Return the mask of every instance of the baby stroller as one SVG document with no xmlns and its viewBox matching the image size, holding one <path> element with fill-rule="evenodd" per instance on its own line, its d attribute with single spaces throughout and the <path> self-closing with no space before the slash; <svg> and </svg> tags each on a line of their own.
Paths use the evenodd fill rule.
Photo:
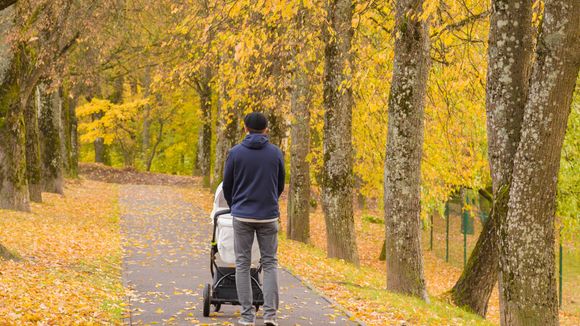
<svg viewBox="0 0 580 326">
<path fill-rule="evenodd" d="M 213 224 L 213 231 L 210 254 L 210 268 L 213 284 L 206 284 L 203 294 L 203 316 L 207 318 L 210 314 L 210 308 L 213 304 L 215 313 L 219 311 L 222 304 L 239 305 L 236 287 L 235 272 L 235 263 L 233 218 L 223 194 L 222 183 L 217 188 L 215 195 L 213 209 L 210 217 Z M 255 237 L 252 249 L 252 266 L 250 271 L 253 297 L 253 303 L 258 311 L 259 306 L 263 305 L 263 296 L 261 278 L 260 251 Z"/>
</svg>

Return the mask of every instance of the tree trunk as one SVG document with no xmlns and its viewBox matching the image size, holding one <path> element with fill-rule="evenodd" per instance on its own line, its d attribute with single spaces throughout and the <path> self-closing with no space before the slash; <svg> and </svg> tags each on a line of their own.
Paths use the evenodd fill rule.
<svg viewBox="0 0 580 326">
<path fill-rule="evenodd" d="M 426 22 L 420 19 L 423 0 L 398 0 L 396 7 L 396 33 L 394 67 L 389 99 L 388 122 L 388 134 L 386 150 L 384 191 L 385 211 L 387 278 L 387 290 L 412 295 L 428 300 L 425 285 L 420 238 L 421 227 L 420 220 L 420 209 L 421 161 L 423 141 L 424 104 L 430 64 L 428 26 Z"/>
<path fill-rule="evenodd" d="M 102 137 L 97 137 L 94 142 L 95 160 L 96 163 L 101 163 L 106 165 L 110 165 L 110 162 L 107 151 L 107 148 L 105 147 L 104 140 Z M 101 118 L 97 116 L 99 115 L 94 115 L 98 117 L 94 119 L 99 119 Z"/>
<path fill-rule="evenodd" d="M 327 3 L 326 8 L 328 25 L 323 27 L 323 36 L 325 44 L 325 64 L 323 92 L 324 118 L 324 128 L 322 194 L 326 225 L 328 257 L 339 258 L 357 264 L 359 263 L 354 224 L 352 195 L 353 183 L 352 115 L 353 99 L 351 79 L 352 66 L 351 42 L 353 34 L 352 22 L 353 6 L 351 0 L 335 0 Z"/>
<path fill-rule="evenodd" d="M 296 46 L 298 53 L 294 55 L 295 65 L 293 75 L 293 85 L 291 97 L 291 108 L 292 120 L 291 129 L 290 164 L 291 168 L 288 201 L 287 238 L 308 243 L 310 236 L 309 218 L 310 198 L 310 174 L 307 156 L 310 150 L 310 119 L 311 91 L 306 68 L 301 65 L 302 59 L 306 57 L 305 48 L 298 39 Z M 301 7 L 296 18 L 297 24 L 296 28 L 303 38 L 306 15 L 306 9 Z"/>
<path fill-rule="evenodd" d="M 14 26 L 14 6 L 0 11 L 0 55 L 0 140 L 0 186 L 0 208 L 29 211 L 29 196 L 26 176 L 25 131 L 23 111 L 20 96 L 20 87 L 18 81 L 21 66 L 21 48 L 15 47 L 5 39 Z"/>
<path fill-rule="evenodd" d="M 201 87 L 200 96 L 200 105 L 202 116 L 202 126 L 199 135 L 197 158 L 197 166 L 199 170 L 199 174 L 203 177 L 204 186 L 208 187 L 210 182 L 211 158 L 211 138 L 212 134 L 211 125 L 212 121 L 211 116 L 212 105 L 211 104 L 211 97 L 212 95 L 209 80 Z"/>
<path fill-rule="evenodd" d="M 150 143 L 150 130 L 151 120 L 150 122 L 151 104 L 146 104 L 144 108 L 144 114 L 142 124 L 141 143 L 141 147 L 142 161 L 144 162 L 147 160 Z M 144 95 L 145 98 L 149 98 L 151 94 L 150 85 L 151 87 L 151 81 L 150 68 L 146 68 L 141 82 L 142 84 Z"/>
<path fill-rule="evenodd" d="M 70 149 L 70 157 L 69 170 L 68 172 L 70 177 L 78 177 L 79 146 L 78 137 L 78 124 L 76 115 L 77 97 L 69 99 L 69 129 Z"/>
<path fill-rule="evenodd" d="M 0 259 L 9 260 L 18 260 L 18 257 L 15 255 L 9 250 L 4 246 L 1 243 L 0 246 Z"/>
<path fill-rule="evenodd" d="M 146 170 L 148 173 L 151 169 L 152 163 L 155 156 L 157 152 L 157 149 L 163 138 L 163 132 L 164 122 L 162 119 L 158 119 L 159 129 L 156 141 L 152 149 L 146 165 Z"/>
<path fill-rule="evenodd" d="M 111 164 L 109 155 L 108 150 L 104 142 L 104 138 L 98 136 L 93 143 L 95 154 L 95 162 L 107 165 Z M 93 121 L 100 120 L 104 116 L 104 112 L 101 111 L 96 113 L 92 114 L 91 118 Z M 90 103 L 90 101 L 92 100 L 88 99 Z"/>
<path fill-rule="evenodd" d="M 35 101 L 29 101 L 25 108 L 24 119 L 26 130 L 26 159 L 27 177 L 30 199 L 35 202 L 42 202 L 42 174 L 40 150 L 40 145 L 38 119 L 38 110 Z"/>
<path fill-rule="evenodd" d="M 503 301 L 501 319 L 502 325 L 558 325 L 558 303 L 555 273 L 554 230 L 555 199 L 561 151 L 574 88 L 580 67 L 580 5 L 577 1 L 549 0 L 545 2 L 545 12 L 534 64 L 528 98 L 525 108 L 520 141 L 514 161 L 513 177 L 506 221 L 499 229 L 501 283 L 500 296 Z"/>
<path fill-rule="evenodd" d="M 50 92 L 48 82 L 42 80 L 37 87 L 36 91 L 37 105 L 39 109 L 39 116 L 40 142 L 42 166 L 42 183 L 43 191 L 62 194 L 64 185 L 61 150 L 61 141 L 58 127 L 62 105 L 62 100 L 58 91 Z"/>
<path fill-rule="evenodd" d="M 213 174 L 211 180 L 211 190 L 215 192 L 215 191 L 223 179 L 223 165 L 227 156 L 226 142 L 226 138 L 225 136 L 228 117 L 226 115 L 227 109 L 223 107 L 222 92 L 219 93 L 217 105 L 216 130 L 216 140 L 214 160 L 214 165 Z"/>
<path fill-rule="evenodd" d="M 60 98 L 60 112 L 57 122 L 58 131 L 60 142 L 60 150 L 62 166 L 63 173 L 68 173 L 69 165 L 69 159 L 68 150 L 70 147 L 70 141 L 67 136 L 68 134 L 67 130 L 68 128 L 68 115 L 69 111 L 68 107 L 69 103 L 67 96 L 62 86 L 60 86 L 57 92 Z"/>
<path fill-rule="evenodd" d="M 486 91 L 486 103 L 488 138 L 488 149 L 493 187 L 494 199 L 490 218 L 484 226 L 478 241 L 460 278 L 452 290 L 452 298 L 457 306 L 467 306 L 477 314 L 485 316 L 490 295 L 497 281 L 499 266 L 499 254 L 497 246 L 497 232 L 499 225 L 505 223 L 514 158 L 520 138 L 520 132 L 527 92 L 531 63 L 534 33 L 531 24 L 532 14 L 531 1 L 520 0 L 516 1 L 494 0 L 492 4 L 488 53 L 488 69 Z"/>
<path fill-rule="evenodd" d="M 240 122 L 241 118 L 240 116 L 241 110 L 229 106 L 229 97 L 227 91 L 227 81 L 222 81 L 221 91 L 219 95 L 217 105 L 218 109 L 217 114 L 216 139 L 214 165 L 212 181 L 212 188 L 213 192 L 222 181 L 223 177 L 224 165 L 229 149 L 235 145 L 238 139 Z"/>
</svg>

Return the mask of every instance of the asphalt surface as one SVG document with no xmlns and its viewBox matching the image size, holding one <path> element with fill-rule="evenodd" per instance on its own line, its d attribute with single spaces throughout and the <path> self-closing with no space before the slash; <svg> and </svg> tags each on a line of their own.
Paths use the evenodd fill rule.
<svg viewBox="0 0 580 326">
<path fill-rule="evenodd" d="M 123 185 L 120 190 L 120 198 L 121 222 L 124 242 L 123 281 L 126 288 L 130 289 L 130 294 L 127 300 L 130 312 L 124 322 L 129 325 L 229 325 L 236 324 L 239 317 L 239 306 L 224 305 L 218 313 L 213 312 L 209 318 L 204 318 L 202 314 L 203 298 L 202 293 L 204 285 L 211 281 L 209 266 L 209 244 L 211 236 L 211 224 L 207 214 L 184 199 L 174 188 L 165 186 Z M 279 269 L 280 294 L 279 325 L 356 325 L 343 313 L 335 308 L 329 301 L 312 291 L 286 270 Z M 259 310 L 256 325 L 263 325 L 263 320 Z"/>
</svg>

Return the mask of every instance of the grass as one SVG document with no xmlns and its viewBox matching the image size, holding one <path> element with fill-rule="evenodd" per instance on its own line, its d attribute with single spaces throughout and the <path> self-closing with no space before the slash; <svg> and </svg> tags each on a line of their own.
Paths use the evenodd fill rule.
<svg viewBox="0 0 580 326">
<path fill-rule="evenodd" d="M 392 293 L 385 290 L 385 275 L 370 267 L 363 266 L 358 267 L 340 260 L 326 258 L 326 252 L 313 246 L 285 239 L 282 235 L 280 239 L 279 255 L 281 264 L 310 283 L 336 301 L 356 317 L 370 325 L 378 325 L 406 323 L 416 325 L 493 325 L 476 315 L 454 306 L 437 297 L 430 297 L 430 304 L 416 298 Z"/>
</svg>

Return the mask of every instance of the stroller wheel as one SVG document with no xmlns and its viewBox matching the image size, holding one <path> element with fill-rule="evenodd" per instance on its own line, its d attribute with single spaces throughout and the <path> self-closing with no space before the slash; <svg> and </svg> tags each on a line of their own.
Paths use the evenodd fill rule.
<svg viewBox="0 0 580 326">
<path fill-rule="evenodd" d="M 214 304 L 214 310 L 215 312 L 219 312 L 221 308 L 221 303 L 216 303 L 218 304 Z"/>
<path fill-rule="evenodd" d="M 203 292 L 203 316 L 205 317 L 209 317 L 210 313 L 211 294 L 210 291 L 211 287 L 210 284 L 206 284 L 206 285 Z"/>
</svg>

